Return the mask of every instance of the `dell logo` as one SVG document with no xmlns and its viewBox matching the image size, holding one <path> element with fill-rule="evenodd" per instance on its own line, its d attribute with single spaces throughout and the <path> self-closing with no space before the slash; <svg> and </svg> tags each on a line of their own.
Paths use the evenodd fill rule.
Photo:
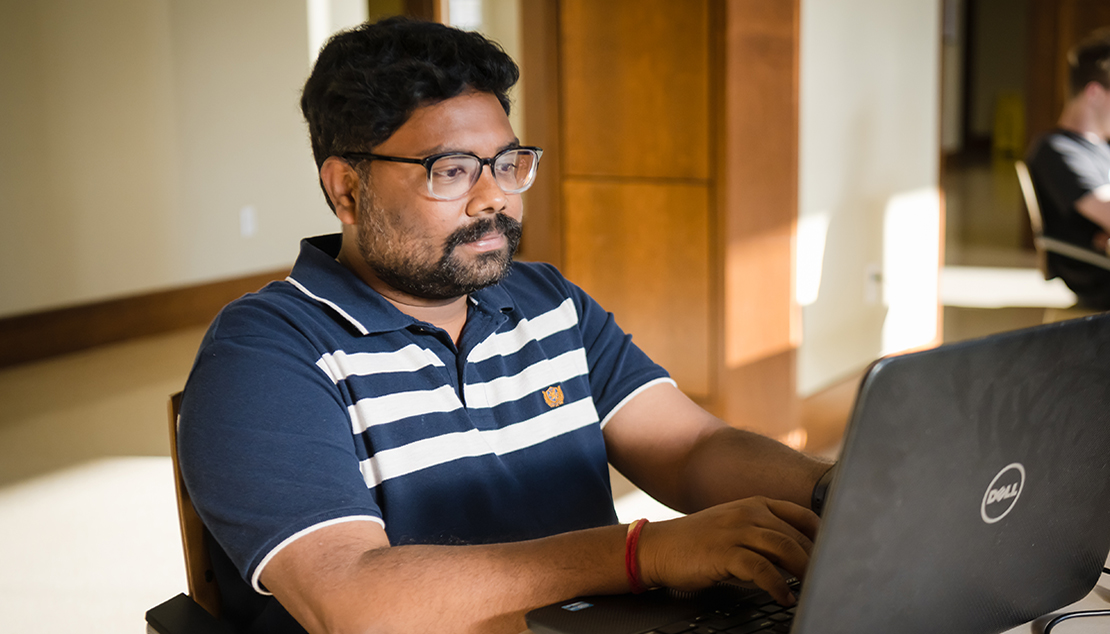
<svg viewBox="0 0 1110 634">
<path fill-rule="evenodd" d="M 986 504 L 990 505 L 996 502 L 1012 498 L 1017 497 L 1019 483 L 1015 482 L 1006 486 L 996 489 L 989 490 Z"/>
<path fill-rule="evenodd" d="M 1003 468 L 993 479 L 985 492 L 981 506 L 981 516 L 984 522 L 992 524 L 1001 520 L 1013 509 L 1023 489 L 1025 478 L 1024 466 L 1019 463 L 1013 463 Z"/>
</svg>

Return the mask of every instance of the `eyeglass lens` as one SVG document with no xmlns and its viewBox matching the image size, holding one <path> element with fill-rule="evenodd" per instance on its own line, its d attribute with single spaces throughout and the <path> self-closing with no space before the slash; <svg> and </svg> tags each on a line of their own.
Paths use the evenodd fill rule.
<svg viewBox="0 0 1110 634">
<path fill-rule="evenodd" d="M 433 196 L 444 199 L 452 199 L 461 197 L 467 193 L 480 178 L 482 165 L 479 159 L 473 156 L 460 154 L 441 157 L 432 163 L 429 170 L 429 189 Z M 537 154 L 531 149 L 515 149 L 498 154 L 492 166 L 492 171 L 496 181 L 503 191 L 510 194 L 519 193 L 527 189 L 534 179 L 538 158 Z"/>
</svg>

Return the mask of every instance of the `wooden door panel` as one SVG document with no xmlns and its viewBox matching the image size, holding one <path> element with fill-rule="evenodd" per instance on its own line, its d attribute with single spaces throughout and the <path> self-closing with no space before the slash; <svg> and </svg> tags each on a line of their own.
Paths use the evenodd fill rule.
<svg viewBox="0 0 1110 634">
<path fill-rule="evenodd" d="M 707 2 L 660 0 L 568 0 L 560 4 L 561 64 L 563 75 L 564 141 L 564 173 L 569 177 L 588 175 L 694 179 L 709 179 L 709 27 Z"/>
<path fill-rule="evenodd" d="M 797 422 L 794 372 L 795 362 L 789 237 L 797 207 L 797 52 L 799 0 L 528 0 L 522 7 L 524 22 L 543 35 L 524 38 L 528 139 L 549 149 L 542 182 L 530 193 L 526 258 L 558 262 L 566 275 L 593 295 L 648 354 L 670 371 L 685 392 L 733 424 L 777 435 L 791 431 Z"/>
</svg>

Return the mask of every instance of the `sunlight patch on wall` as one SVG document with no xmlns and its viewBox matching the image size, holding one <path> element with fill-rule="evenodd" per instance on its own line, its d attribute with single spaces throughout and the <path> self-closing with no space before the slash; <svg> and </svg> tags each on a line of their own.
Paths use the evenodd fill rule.
<svg viewBox="0 0 1110 634">
<path fill-rule="evenodd" d="M 795 241 L 795 297 L 799 306 L 808 306 L 816 302 L 818 298 L 822 275 L 825 247 L 830 217 L 829 211 L 823 210 L 811 214 L 807 214 L 799 219 Z"/>
<path fill-rule="evenodd" d="M 940 280 L 940 298 L 943 305 L 976 308 L 1028 307 L 1065 308 L 1073 306 L 1078 298 L 1058 277 L 1047 281 L 1038 269 L 1026 268 L 946 266 L 942 270 Z"/>
<path fill-rule="evenodd" d="M 483 4 L 482 0 L 450 0 L 449 5 L 449 23 L 454 26 L 464 30 L 472 30 L 477 31 L 482 30 L 484 25 L 483 14 Z"/>
<path fill-rule="evenodd" d="M 927 345 L 933 342 L 938 333 L 938 300 L 940 217 L 939 194 L 935 188 L 923 188 L 915 191 L 895 195 L 888 200 L 884 214 L 883 259 L 883 299 L 888 309 L 883 325 L 881 353 L 885 355 Z"/>
<path fill-rule="evenodd" d="M 315 63 L 316 58 L 320 49 L 328 38 L 337 31 L 355 26 L 366 21 L 368 17 L 368 6 L 365 0 L 306 0 L 306 5 L 308 20 L 308 51 L 310 65 Z"/>
</svg>

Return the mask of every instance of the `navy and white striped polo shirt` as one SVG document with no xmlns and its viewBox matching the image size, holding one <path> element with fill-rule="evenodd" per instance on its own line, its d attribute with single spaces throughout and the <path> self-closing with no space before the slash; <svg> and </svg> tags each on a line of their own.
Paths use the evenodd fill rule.
<svg viewBox="0 0 1110 634">
<path fill-rule="evenodd" d="M 457 348 L 446 332 L 402 313 L 334 259 L 340 245 L 338 234 L 305 240 L 290 278 L 233 302 L 221 312 L 205 336 L 185 390 L 179 434 L 179 451 L 186 483 L 203 520 L 242 575 L 260 592 L 259 574 L 274 553 L 304 534 L 337 522 L 360 520 L 380 522 L 394 545 L 417 543 L 451 544 L 514 541 L 615 522 L 602 429 L 607 419 L 640 390 L 670 378 L 638 349 L 604 309 L 548 265 L 517 263 L 503 282 L 471 294 L 467 321 Z"/>
</svg>

